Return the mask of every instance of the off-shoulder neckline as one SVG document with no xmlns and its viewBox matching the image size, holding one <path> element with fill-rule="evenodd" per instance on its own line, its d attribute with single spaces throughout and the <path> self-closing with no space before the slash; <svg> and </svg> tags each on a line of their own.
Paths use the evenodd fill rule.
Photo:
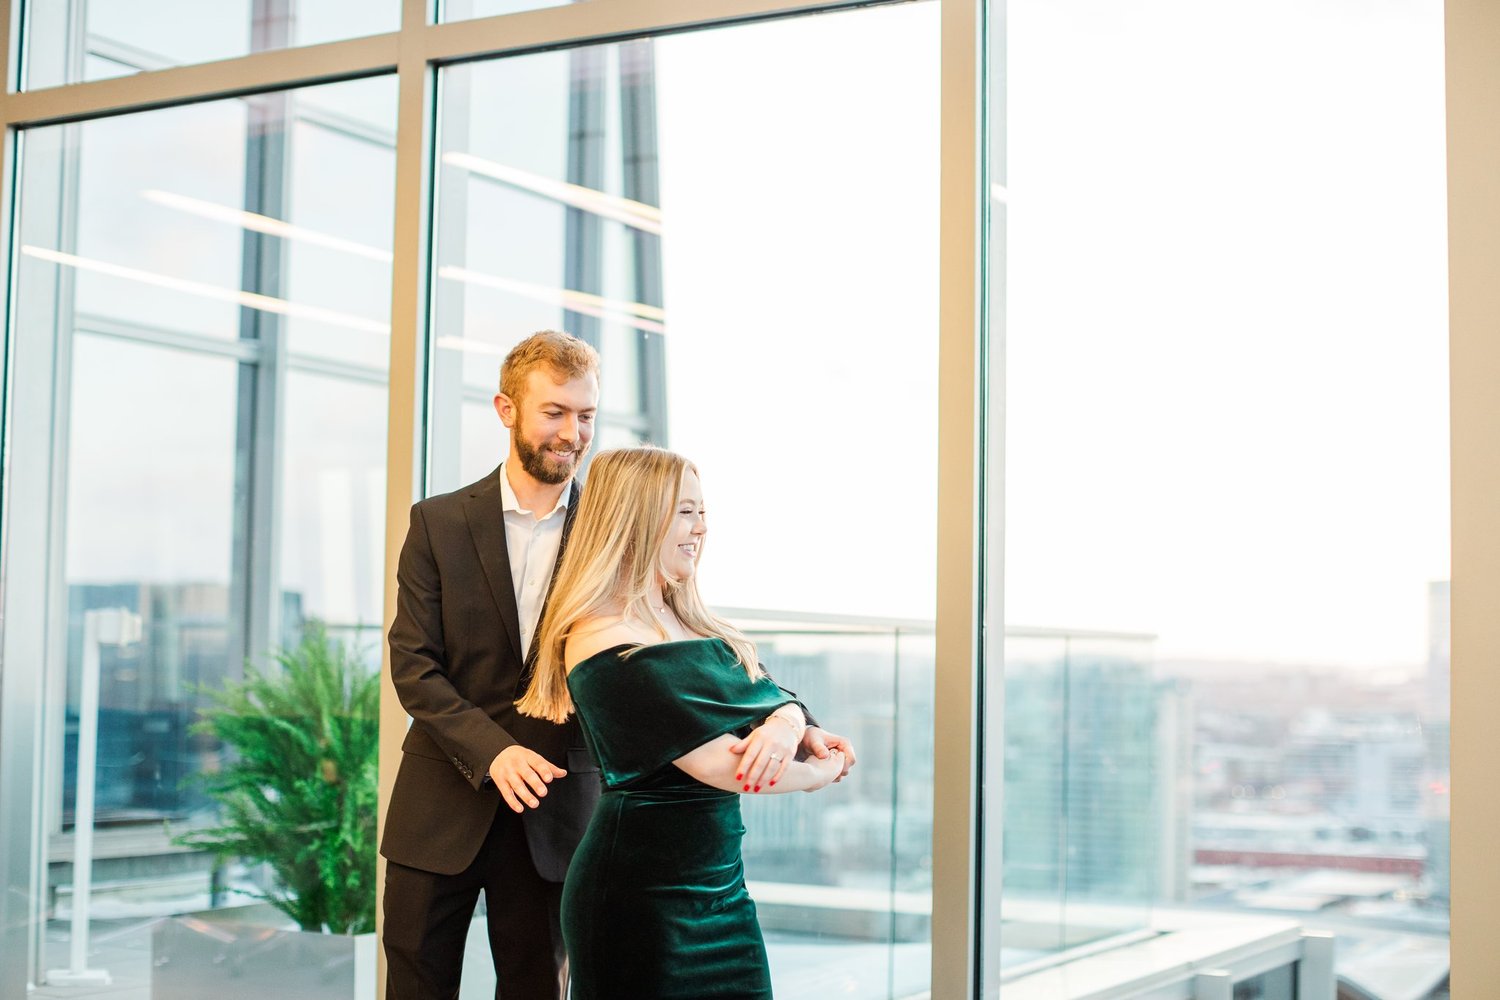
<svg viewBox="0 0 1500 1000">
<path fill-rule="evenodd" d="M 670 640 L 654 643 L 619 643 L 615 645 L 601 650 L 581 660 L 569 671 L 569 675 L 583 667 L 609 654 L 616 654 L 625 649 L 646 650 L 702 642 L 724 642 L 723 638 L 716 636 L 706 636 L 687 639 Z"/>
</svg>

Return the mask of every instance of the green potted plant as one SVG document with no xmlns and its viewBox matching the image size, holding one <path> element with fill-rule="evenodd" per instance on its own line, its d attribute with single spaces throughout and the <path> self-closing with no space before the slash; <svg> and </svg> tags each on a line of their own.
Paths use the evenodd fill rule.
<svg viewBox="0 0 1500 1000">
<path fill-rule="evenodd" d="M 230 996 L 234 980 L 245 984 L 248 996 L 262 997 L 274 989 L 280 1000 L 298 996 L 304 980 L 308 996 L 348 995 L 333 980 L 347 980 L 352 992 L 374 976 L 374 953 L 379 679 L 318 623 L 309 623 L 298 648 L 273 654 L 277 668 L 264 670 L 247 663 L 244 679 L 215 692 L 194 730 L 218 740 L 231 752 L 221 767 L 202 776 L 220 809 L 218 824 L 179 836 L 178 843 L 269 867 L 275 879 L 263 898 L 297 925 L 300 934 L 218 920 L 216 911 L 164 923 L 155 932 L 153 995 L 158 1000 L 179 996 Z"/>
</svg>

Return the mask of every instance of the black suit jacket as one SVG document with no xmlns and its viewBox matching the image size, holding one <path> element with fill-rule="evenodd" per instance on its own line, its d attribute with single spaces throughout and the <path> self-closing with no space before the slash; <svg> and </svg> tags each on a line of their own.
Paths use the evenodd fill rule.
<svg viewBox="0 0 1500 1000">
<path fill-rule="evenodd" d="M 583 743 L 576 717 L 561 725 L 520 715 L 514 706 L 527 680 L 505 534 L 498 470 L 470 486 L 416 503 L 399 561 L 397 614 L 389 633 L 392 678 L 400 700 L 412 719 L 388 810 L 381 851 L 392 862 L 440 874 L 459 874 L 475 859 L 499 808 L 508 808 L 488 779 L 488 766 L 503 749 L 518 743 L 539 753 L 569 773 L 552 784 L 539 809 L 526 809 L 523 819 L 532 860 L 541 878 L 560 883 L 600 794 L 599 774 Z M 562 542 L 565 548 L 577 507 L 579 486 L 571 486 Z"/>
</svg>

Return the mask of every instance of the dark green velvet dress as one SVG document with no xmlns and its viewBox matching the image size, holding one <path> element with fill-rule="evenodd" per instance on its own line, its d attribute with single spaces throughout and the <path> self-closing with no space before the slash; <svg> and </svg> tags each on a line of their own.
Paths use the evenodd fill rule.
<svg viewBox="0 0 1500 1000">
<path fill-rule="evenodd" d="M 753 903 L 745 889 L 740 844 L 744 832 L 738 794 L 707 786 L 676 767 L 672 761 L 725 733 L 742 732 L 793 699 L 768 678 L 752 682 L 726 643 L 716 639 L 697 639 L 646 646 L 617 646 L 578 663 L 567 680 L 589 746 L 601 768 L 604 793 L 567 873 L 562 900 L 562 926 L 570 964 L 573 1000 L 763 1000 L 772 996 L 766 954 Z"/>
</svg>

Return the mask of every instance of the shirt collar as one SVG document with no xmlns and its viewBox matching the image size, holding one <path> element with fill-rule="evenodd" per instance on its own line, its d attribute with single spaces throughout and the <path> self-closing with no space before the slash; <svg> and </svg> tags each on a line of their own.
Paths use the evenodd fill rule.
<svg viewBox="0 0 1500 1000">
<path fill-rule="evenodd" d="M 499 477 L 503 511 L 530 514 L 535 513 L 521 508 L 517 497 L 505 471 L 505 463 L 502 462 L 498 472 Z M 570 478 L 564 485 L 554 508 L 545 516 L 549 517 L 561 510 L 565 510 L 571 495 L 572 479 Z"/>
</svg>

